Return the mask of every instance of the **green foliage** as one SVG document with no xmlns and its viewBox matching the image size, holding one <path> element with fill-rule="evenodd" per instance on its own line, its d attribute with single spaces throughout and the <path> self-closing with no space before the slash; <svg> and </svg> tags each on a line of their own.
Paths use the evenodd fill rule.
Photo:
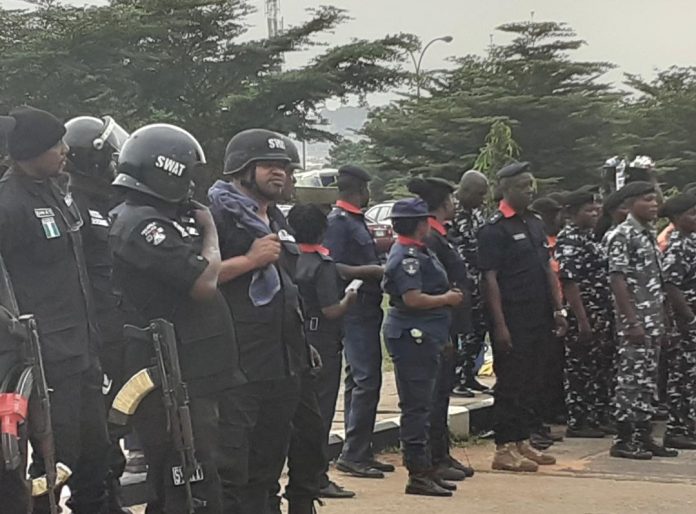
<svg viewBox="0 0 696 514">
<path fill-rule="evenodd" d="M 489 180 L 494 181 L 494 172 L 518 157 L 520 153 L 520 146 L 513 140 L 511 127 L 505 122 L 498 120 L 493 123 L 489 132 L 486 136 L 484 145 L 480 150 L 479 154 L 474 164 L 474 168 L 488 174 Z"/>
<path fill-rule="evenodd" d="M 205 145 L 210 162 L 217 167 L 227 140 L 237 131 L 259 126 L 292 134 L 307 140 L 331 140 L 336 137 L 324 128 L 319 113 L 327 99 L 349 97 L 392 88 L 408 77 L 400 69 L 405 47 L 411 44 L 411 36 L 399 35 L 371 41 L 360 40 L 326 49 L 301 68 L 283 69 L 284 56 L 318 44 L 317 39 L 348 19 L 344 11 L 329 6 L 310 11 L 306 22 L 271 39 L 240 41 L 247 30 L 246 17 L 253 10 L 248 0 L 114 0 L 109 6 L 81 8 L 49 5 L 27 13 L 0 12 L 0 109 L 3 113 L 16 105 L 26 103 L 44 108 L 66 118 L 82 114 L 111 115 L 130 130 L 151 122 L 170 122 L 187 128 Z"/>
</svg>

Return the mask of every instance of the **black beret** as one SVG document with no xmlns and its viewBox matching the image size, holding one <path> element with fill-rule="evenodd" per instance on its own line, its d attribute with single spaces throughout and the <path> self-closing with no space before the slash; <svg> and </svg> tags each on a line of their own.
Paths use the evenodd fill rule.
<svg viewBox="0 0 696 514">
<path fill-rule="evenodd" d="M 372 181 L 371 175 L 367 171 L 360 167 L 355 165 L 345 165 L 338 169 L 339 176 L 344 175 L 350 176 L 366 182 Z"/>
<path fill-rule="evenodd" d="M 603 210 L 608 213 L 610 213 L 619 208 L 625 199 L 621 193 L 621 190 L 619 190 L 611 193 L 604 198 L 603 206 Z"/>
<path fill-rule="evenodd" d="M 582 188 L 565 194 L 564 199 L 564 205 L 567 207 L 579 207 L 583 205 L 592 203 L 597 200 L 597 195 L 593 192 L 587 188 Z"/>
<path fill-rule="evenodd" d="M 657 192 L 656 191 L 655 187 L 652 183 L 644 181 L 636 181 L 634 182 L 630 182 L 623 187 L 619 192 L 622 199 L 622 201 L 631 198 L 633 198 Z"/>
<path fill-rule="evenodd" d="M 42 110 L 27 106 L 22 106 L 11 111 L 9 116 L 1 118 L 0 129 L 7 134 L 7 144 L 8 152 L 11 158 L 18 161 L 31 159 L 39 156 L 57 144 L 64 137 L 66 130 L 63 123 L 52 114 Z"/>
<path fill-rule="evenodd" d="M 532 202 L 531 209 L 539 214 L 552 213 L 561 211 L 563 207 L 555 200 L 551 198 L 547 197 L 542 197 Z"/>
<path fill-rule="evenodd" d="M 672 218 L 680 215 L 687 211 L 696 205 L 696 195 L 682 193 L 674 196 L 665 201 L 665 202 L 660 209 L 659 214 L 660 216 L 665 217 Z"/>
<path fill-rule="evenodd" d="M 513 177 L 528 171 L 530 166 L 530 162 L 517 162 L 506 165 L 502 168 L 496 173 L 496 178 L 501 179 Z"/>
<path fill-rule="evenodd" d="M 395 202 L 392 208 L 390 216 L 391 219 L 414 218 L 426 218 L 431 216 L 429 210 L 427 203 L 422 198 L 408 198 L 410 199 L 405 199 Z"/>
<path fill-rule="evenodd" d="M 426 177 L 425 179 L 426 183 L 435 189 L 444 190 L 451 194 L 456 188 L 448 181 L 442 178 L 438 177 Z"/>
</svg>

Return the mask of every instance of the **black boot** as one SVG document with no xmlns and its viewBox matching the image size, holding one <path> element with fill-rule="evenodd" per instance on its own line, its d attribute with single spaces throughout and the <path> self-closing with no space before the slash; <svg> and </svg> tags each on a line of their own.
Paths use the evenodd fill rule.
<svg viewBox="0 0 696 514">
<path fill-rule="evenodd" d="M 323 504 L 318 499 L 316 500 L 312 498 L 304 497 L 289 497 L 288 500 L 289 507 L 288 508 L 288 514 L 316 514 L 317 512 L 315 505 L 315 501 L 318 501 L 322 506 Z"/>
<path fill-rule="evenodd" d="M 652 453 L 644 449 L 634 442 L 634 429 L 632 423 L 620 422 L 617 425 L 617 438 L 610 450 L 610 456 L 617 458 L 623 458 L 637 460 L 648 460 L 652 459 Z"/>
<path fill-rule="evenodd" d="M 687 435 L 683 435 L 671 434 L 669 432 L 664 435 L 663 443 L 666 448 L 670 448 L 686 450 L 696 450 L 696 439 L 692 438 Z"/>
<path fill-rule="evenodd" d="M 452 496 L 452 492 L 438 485 L 431 477 L 431 473 L 427 472 L 410 472 L 408 482 L 405 489 L 405 494 L 440 497 L 448 497 Z"/>
<path fill-rule="evenodd" d="M 457 490 L 457 486 L 455 483 L 447 481 L 436 474 L 432 476 L 433 481 L 439 486 L 444 489 L 450 491 L 455 491 Z"/>
<path fill-rule="evenodd" d="M 676 457 L 680 454 L 677 450 L 666 448 L 658 444 L 652 437 L 652 422 L 643 422 L 637 425 L 638 444 L 641 445 L 643 449 L 649 451 L 654 457 L 666 457 L 671 458 Z"/>
</svg>

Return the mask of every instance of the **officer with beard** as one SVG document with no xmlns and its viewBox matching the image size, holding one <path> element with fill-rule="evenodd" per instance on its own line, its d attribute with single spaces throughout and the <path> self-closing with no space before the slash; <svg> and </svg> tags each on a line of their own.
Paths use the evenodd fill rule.
<svg viewBox="0 0 696 514">
<path fill-rule="evenodd" d="M 303 332 L 303 322 L 298 291 L 293 281 L 294 268 L 299 252 L 293 236 L 272 215 L 270 207 L 282 197 L 290 161 L 282 135 L 264 129 L 250 129 L 235 135 L 226 146 L 223 174 L 229 176 L 229 182 L 219 180 L 210 188 L 209 197 L 218 233 L 223 263 L 219 281 L 234 320 L 240 347 L 241 365 L 249 380 L 235 400 L 220 406 L 220 414 L 223 433 L 224 457 L 219 466 L 223 487 L 225 512 L 256 514 L 267 512 L 269 492 L 276 486 L 284 464 L 293 419 L 300 396 L 301 378 L 309 366 L 309 355 Z M 290 508 L 297 512 L 312 512 L 312 498 L 304 497 Z"/>
</svg>

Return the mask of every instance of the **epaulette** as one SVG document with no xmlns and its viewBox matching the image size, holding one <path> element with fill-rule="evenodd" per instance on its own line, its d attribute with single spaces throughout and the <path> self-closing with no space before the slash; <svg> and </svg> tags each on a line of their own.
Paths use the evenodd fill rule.
<svg viewBox="0 0 696 514">
<path fill-rule="evenodd" d="M 504 217 L 502 213 L 498 210 L 488 219 L 487 223 L 492 224 L 494 224 L 501 220 Z"/>
</svg>

